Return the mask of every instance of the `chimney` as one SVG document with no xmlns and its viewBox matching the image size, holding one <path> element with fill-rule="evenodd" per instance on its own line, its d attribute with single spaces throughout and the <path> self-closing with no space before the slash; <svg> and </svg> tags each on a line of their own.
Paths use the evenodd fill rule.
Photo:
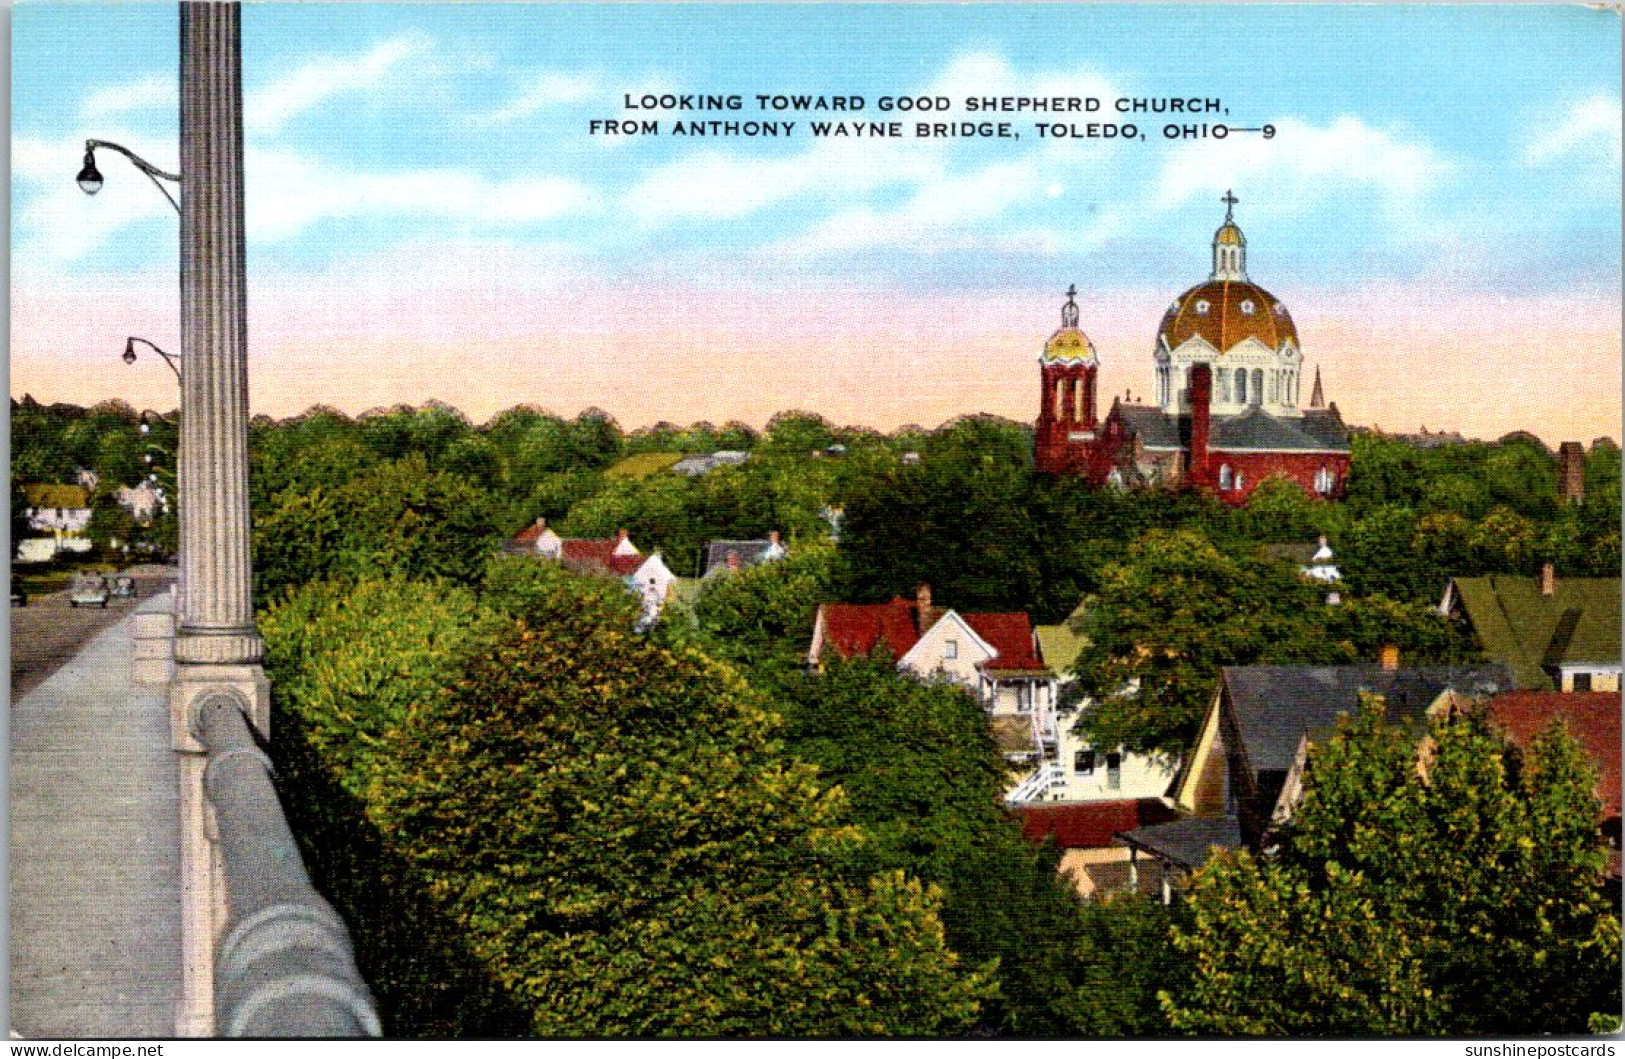
<svg viewBox="0 0 1625 1059">
<path fill-rule="evenodd" d="M 627 529 L 622 528 L 617 531 L 617 543 L 625 542 L 628 538 L 629 534 Z"/>
<path fill-rule="evenodd" d="M 1549 598 L 1555 596 L 1555 571 L 1554 564 L 1547 562 L 1541 567 L 1540 587 L 1542 596 Z"/>
<path fill-rule="evenodd" d="M 1189 396 L 1191 408 L 1190 458 L 1190 478 L 1196 485 L 1206 485 L 1210 483 L 1208 471 L 1212 382 L 1212 367 L 1204 362 L 1193 366 L 1190 371 Z"/>
<path fill-rule="evenodd" d="M 780 543 L 780 533 L 776 530 L 768 532 L 768 539 L 770 544 L 777 545 Z"/>
<path fill-rule="evenodd" d="M 923 618 L 926 613 L 930 609 L 932 602 L 931 590 L 928 583 L 922 583 L 917 587 L 916 594 L 916 601 L 918 610 Z"/>
<path fill-rule="evenodd" d="M 740 557 L 738 551 L 730 549 L 727 555 L 727 567 L 730 572 L 737 572 L 740 567 Z"/>
<path fill-rule="evenodd" d="M 1583 502 L 1584 494 L 1585 453 L 1582 445 L 1574 440 L 1561 443 L 1558 453 L 1558 481 L 1559 495 L 1563 502 L 1570 504 L 1579 504 Z"/>
<path fill-rule="evenodd" d="M 1382 669 L 1386 671 L 1398 670 L 1400 662 L 1400 651 L 1397 645 L 1389 643 L 1383 645 L 1379 651 L 1379 663 Z"/>
</svg>

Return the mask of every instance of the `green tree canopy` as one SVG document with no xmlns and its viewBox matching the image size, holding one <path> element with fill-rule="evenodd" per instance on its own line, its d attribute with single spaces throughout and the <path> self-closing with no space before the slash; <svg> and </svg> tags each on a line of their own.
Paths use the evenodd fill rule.
<svg viewBox="0 0 1625 1059">
<path fill-rule="evenodd" d="M 1193 967 L 1186 991 L 1164 997 L 1174 1027 L 1207 1034 L 1328 1035 L 1515 1035 L 1586 1032 L 1593 1013 L 1620 1011 L 1620 929 L 1605 882 L 1607 853 L 1599 838 L 1593 773 L 1576 743 L 1556 726 L 1523 755 L 1494 732 L 1481 713 L 1433 720 L 1422 733 L 1387 723 L 1375 699 L 1311 754 L 1304 796 L 1273 857 L 1220 856 L 1201 872 L 1190 894 L 1191 924 L 1174 930 L 1175 945 Z"/>
</svg>

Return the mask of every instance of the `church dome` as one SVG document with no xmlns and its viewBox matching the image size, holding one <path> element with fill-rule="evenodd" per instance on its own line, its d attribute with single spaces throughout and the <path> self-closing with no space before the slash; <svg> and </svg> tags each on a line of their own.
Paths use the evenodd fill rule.
<svg viewBox="0 0 1625 1059">
<path fill-rule="evenodd" d="M 1295 346 L 1299 340 L 1291 316 L 1279 299 L 1250 280 L 1246 272 L 1246 238 L 1233 218 L 1233 207 L 1237 200 L 1228 190 L 1222 200 L 1228 205 L 1224 221 L 1213 237 L 1213 271 L 1208 281 L 1186 291 L 1175 300 L 1166 313 L 1158 330 L 1159 339 L 1171 350 L 1198 336 L 1223 354 L 1240 343 L 1252 337 L 1274 351 L 1290 340 Z"/>
<path fill-rule="evenodd" d="M 1223 354 L 1249 338 L 1255 338 L 1271 349 L 1277 349 L 1288 340 L 1297 346 L 1298 336 L 1288 310 L 1275 296 L 1256 284 L 1246 280 L 1214 279 L 1187 290 L 1173 302 L 1160 324 L 1158 335 L 1173 350 L 1197 335 Z"/>
<path fill-rule="evenodd" d="M 1040 359 L 1043 363 L 1095 363 L 1097 359 L 1095 350 L 1089 339 L 1078 326 L 1078 310 L 1074 300 L 1076 292 L 1075 287 L 1069 287 L 1067 301 L 1062 309 L 1062 325 L 1047 341 Z"/>
</svg>

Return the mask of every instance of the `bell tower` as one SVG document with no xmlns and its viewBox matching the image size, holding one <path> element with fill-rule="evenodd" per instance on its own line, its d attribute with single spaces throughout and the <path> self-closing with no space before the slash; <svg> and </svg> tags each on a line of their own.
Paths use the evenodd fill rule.
<svg viewBox="0 0 1625 1059">
<path fill-rule="evenodd" d="M 1038 470 L 1050 473 L 1064 473 L 1084 467 L 1098 424 L 1096 409 L 1096 382 L 1098 359 L 1091 343 L 1078 326 L 1079 316 L 1075 285 L 1069 287 L 1061 313 L 1061 326 L 1048 340 L 1039 358 L 1041 366 L 1041 407 L 1036 427 L 1035 462 Z"/>
</svg>

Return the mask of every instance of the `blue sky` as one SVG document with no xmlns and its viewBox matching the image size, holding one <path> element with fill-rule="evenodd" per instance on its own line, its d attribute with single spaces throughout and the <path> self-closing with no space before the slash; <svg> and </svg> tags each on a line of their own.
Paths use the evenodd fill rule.
<svg viewBox="0 0 1625 1059">
<path fill-rule="evenodd" d="M 1461 296 L 1583 296 L 1617 304 L 1620 282 L 1620 17 L 1576 6 L 890 6 L 266 5 L 244 8 L 244 48 L 251 269 L 269 291 L 380 270 L 409 285 L 418 272 L 481 270 L 523 300 L 527 281 L 623 292 L 627 288 L 945 297 L 1028 290 L 1044 306 L 1067 281 L 1089 290 L 1177 289 L 1202 278 L 1224 188 L 1235 186 L 1254 276 L 1279 291 L 1423 286 Z M 90 203 L 71 184 L 84 137 L 119 140 L 167 168 L 175 162 L 176 21 L 173 6 L 20 3 L 13 21 L 13 224 L 15 284 L 26 290 L 94 282 L 139 285 L 175 267 L 170 208 L 120 159 L 105 157 L 106 190 Z M 623 92 L 741 92 L 745 112 L 687 116 L 755 119 L 754 92 L 864 94 L 871 119 L 881 95 L 1056 94 L 1221 97 L 1236 125 L 1276 124 L 1275 140 L 1165 141 L 1156 116 L 1139 118 L 1147 141 L 1040 140 L 1019 117 L 1020 141 L 814 142 L 803 119 L 792 139 L 593 138 L 588 120 L 620 117 Z"/>
</svg>

